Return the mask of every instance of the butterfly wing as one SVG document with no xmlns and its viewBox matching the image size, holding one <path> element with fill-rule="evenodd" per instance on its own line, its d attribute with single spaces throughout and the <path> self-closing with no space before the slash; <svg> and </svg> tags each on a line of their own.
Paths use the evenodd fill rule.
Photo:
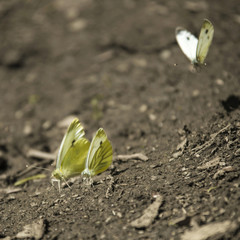
<svg viewBox="0 0 240 240">
<path fill-rule="evenodd" d="M 182 51 L 193 64 L 196 60 L 196 54 L 198 42 L 198 39 L 188 31 L 180 27 L 176 28 L 176 39 Z"/>
<path fill-rule="evenodd" d="M 211 45 L 214 33 L 214 28 L 212 24 L 209 20 L 205 19 L 202 25 L 199 37 L 199 41 L 198 42 L 196 55 L 197 57 L 197 62 L 203 64 L 206 57 L 208 53 L 210 45 Z"/>
<path fill-rule="evenodd" d="M 83 127 L 77 118 L 73 120 L 68 129 L 61 143 L 57 158 L 56 169 L 60 168 L 62 162 L 67 152 L 73 143 L 77 142 L 78 140 L 82 138 L 85 134 Z"/>
<path fill-rule="evenodd" d="M 76 176 L 81 174 L 85 167 L 85 160 L 86 160 L 90 143 L 86 138 L 80 138 L 80 139 L 73 143 L 69 148 L 65 155 L 60 168 L 62 172 L 65 179 Z"/>
<path fill-rule="evenodd" d="M 95 135 L 91 143 L 88 153 L 85 169 L 83 173 L 87 175 L 92 176 L 96 175 L 104 171 L 111 165 L 112 161 L 112 146 L 110 142 L 107 138 L 107 136 L 105 132 L 102 128 L 100 128 Z"/>
</svg>

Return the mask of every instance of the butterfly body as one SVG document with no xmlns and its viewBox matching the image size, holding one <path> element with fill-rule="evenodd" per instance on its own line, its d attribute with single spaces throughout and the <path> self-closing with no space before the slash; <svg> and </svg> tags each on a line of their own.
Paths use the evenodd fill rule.
<svg viewBox="0 0 240 240">
<path fill-rule="evenodd" d="M 214 28 L 212 24 L 209 20 L 205 19 L 203 22 L 198 39 L 188 31 L 180 27 L 179 26 L 176 30 L 176 39 L 180 47 L 183 52 L 191 62 L 191 63 L 195 65 L 199 65 L 204 64 L 205 59 L 208 53 L 210 45 L 211 45 L 214 33 Z"/>
</svg>

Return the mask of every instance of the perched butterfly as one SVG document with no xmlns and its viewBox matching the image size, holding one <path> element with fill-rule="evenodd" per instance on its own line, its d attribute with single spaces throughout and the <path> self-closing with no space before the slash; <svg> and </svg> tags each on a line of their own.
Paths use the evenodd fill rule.
<svg viewBox="0 0 240 240">
<path fill-rule="evenodd" d="M 213 38 L 214 32 L 214 28 L 212 24 L 209 20 L 205 19 L 204 20 L 200 31 L 199 38 L 200 39 L 198 39 L 188 31 L 180 27 L 179 26 L 176 30 L 176 39 L 180 47 L 183 52 L 191 62 L 195 65 L 204 64 L 204 61 L 207 55 Z"/>
<path fill-rule="evenodd" d="M 107 138 L 107 136 L 105 132 L 101 127 L 96 133 L 91 143 L 90 147 L 88 151 L 87 158 L 85 164 L 85 168 L 83 172 L 82 173 L 83 176 L 90 177 L 94 176 L 104 171 L 111 165 L 112 161 L 112 156 L 113 152 L 112 151 L 112 147 L 110 142 Z"/>
<path fill-rule="evenodd" d="M 85 133 L 83 127 L 78 119 L 74 119 L 70 125 L 61 143 L 57 158 L 56 169 L 52 173 L 52 183 L 57 180 L 59 189 L 60 192 L 60 181 L 63 180 L 65 181 L 70 178 L 81 174 L 85 167 L 85 161 L 88 154 L 88 150 L 91 143 L 84 137 Z"/>
</svg>

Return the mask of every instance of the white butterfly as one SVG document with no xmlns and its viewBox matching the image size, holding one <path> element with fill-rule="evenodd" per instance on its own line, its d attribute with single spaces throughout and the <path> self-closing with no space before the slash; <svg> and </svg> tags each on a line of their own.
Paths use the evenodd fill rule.
<svg viewBox="0 0 240 240">
<path fill-rule="evenodd" d="M 192 63 L 192 64 L 196 65 L 200 64 L 204 64 L 204 61 L 207 55 L 213 38 L 214 32 L 214 28 L 212 24 L 209 20 L 205 19 L 204 20 L 200 31 L 199 38 L 200 39 L 198 39 L 188 31 L 180 27 L 176 28 L 176 39 L 180 47 L 183 52 Z"/>
</svg>

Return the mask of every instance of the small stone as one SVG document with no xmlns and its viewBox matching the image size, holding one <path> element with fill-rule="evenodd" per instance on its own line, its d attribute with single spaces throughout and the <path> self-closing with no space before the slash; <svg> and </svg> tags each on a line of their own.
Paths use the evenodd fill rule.
<svg viewBox="0 0 240 240">
<path fill-rule="evenodd" d="M 160 54 L 160 56 L 159 54 L 160 59 L 165 60 L 169 59 L 171 56 L 171 52 L 168 50 L 163 50 Z"/>
<path fill-rule="evenodd" d="M 155 121 L 157 117 L 155 117 L 157 116 L 153 114 L 149 114 L 149 118 L 151 121 Z"/>
<path fill-rule="evenodd" d="M 126 148 L 129 152 L 132 148 L 133 147 L 128 145 Z"/>
<path fill-rule="evenodd" d="M 197 90 L 193 90 L 192 95 L 194 97 L 198 97 L 200 95 L 200 91 L 196 89 Z"/>
<path fill-rule="evenodd" d="M 47 120 L 48 121 L 46 121 L 42 124 L 42 128 L 45 130 L 49 130 L 51 128 L 52 124 L 51 122 Z"/>
<path fill-rule="evenodd" d="M 174 156 L 172 157 L 176 159 L 177 158 L 181 156 L 182 156 L 183 152 L 182 151 L 179 151 L 174 153 L 173 154 L 172 156 Z"/>
<path fill-rule="evenodd" d="M 216 79 L 216 81 L 215 81 L 217 85 L 222 86 L 224 85 L 224 81 L 221 79 Z"/>
<path fill-rule="evenodd" d="M 176 121 L 177 119 L 178 118 L 174 115 L 173 115 L 169 118 L 173 121 Z"/>
<path fill-rule="evenodd" d="M 122 218 L 122 213 L 121 212 L 117 212 L 117 214 L 116 215 L 120 218 Z"/>
<path fill-rule="evenodd" d="M 153 181 L 157 180 L 157 176 L 151 176 L 151 180 Z"/>
<path fill-rule="evenodd" d="M 133 60 L 133 64 L 137 67 L 139 67 L 143 68 L 147 66 L 147 62 L 146 59 L 142 58 L 137 58 Z"/>
<path fill-rule="evenodd" d="M 26 136 L 30 136 L 31 135 L 33 131 L 31 125 L 30 124 L 26 124 L 23 130 L 23 134 Z"/>
<path fill-rule="evenodd" d="M 76 20 L 72 22 L 71 22 L 70 26 L 70 30 L 74 32 L 80 31 L 86 28 L 87 26 L 87 21 L 84 19 L 78 19 Z"/>
<path fill-rule="evenodd" d="M 147 106 L 146 104 L 142 104 L 139 109 L 140 112 L 142 113 L 146 112 L 148 107 Z"/>
</svg>

